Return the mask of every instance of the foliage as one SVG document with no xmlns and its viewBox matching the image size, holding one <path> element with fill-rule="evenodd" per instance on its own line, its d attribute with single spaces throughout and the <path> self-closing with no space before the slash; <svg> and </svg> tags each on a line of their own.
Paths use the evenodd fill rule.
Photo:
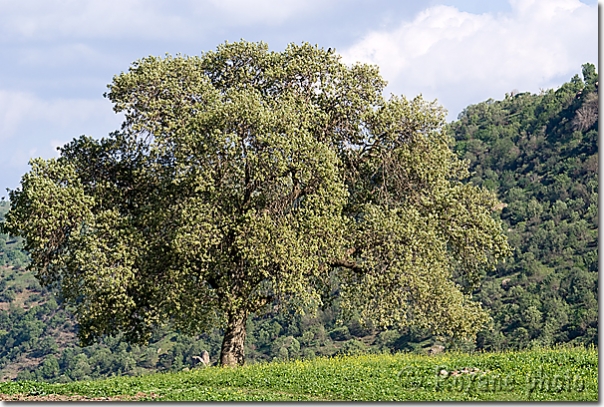
<svg viewBox="0 0 604 407">
<path fill-rule="evenodd" d="M 535 345 L 548 346 L 558 343 L 598 344 L 598 103 L 597 74 L 592 64 L 584 64 L 582 81 L 578 75 L 556 90 L 545 91 L 538 95 L 525 94 L 509 95 L 502 101 L 488 101 L 468 107 L 450 127 L 450 132 L 457 141 L 455 149 L 460 156 L 469 161 L 473 184 L 487 187 L 503 198 L 502 215 L 510 244 L 514 247 L 513 256 L 490 273 L 477 294 L 485 308 L 490 310 L 493 320 L 490 329 L 479 332 L 477 345 L 479 349 L 519 349 Z"/>
<path fill-rule="evenodd" d="M 488 317 L 471 295 L 485 271 L 509 251 L 499 221 L 490 213 L 499 203 L 490 191 L 462 182 L 468 175 L 466 166 L 450 149 L 451 140 L 442 130 L 444 115 L 440 107 L 417 98 L 393 97 L 386 101 L 381 95 L 385 84 L 374 66 L 364 65 L 345 66 L 337 55 L 307 44 L 288 46 L 284 52 L 269 52 L 266 45 L 242 42 L 223 45 L 198 57 L 149 57 L 134 63 L 128 72 L 115 76 L 107 96 L 126 117 L 122 129 L 99 141 L 83 136 L 62 147 L 59 159 L 32 159 L 30 172 L 23 176 L 20 189 L 10 192 L 11 208 L 2 229 L 23 237 L 31 259 L 29 267 L 45 286 L 60 288 L 62 298 L 74 307 L 83 345 L 121 331 L 130 343 L 148 342 L 154 328 L 168 322 L 177 329 L 196 334 L 220 325 L 224 327 L 221 364 L 242 364 L 246 321 L 250 314 L 265 312 L 275 307 L 303 312 L 316 310 L 336 290 L 344 312 L 360 311 L 360 319 L 383 327 L 416 325 L 440 334 L 471 338 Z M 285 359 L 288 347 L 278 348 Z"/>
<path fill-rule="evenodd" d="M 23 245 L 23 238 L 19 236 L 9 236 L 8 234 L 0 233 L 0 267 L 12 266 L 18 268 L 23 268 L 28 264 L 29 259 L 26 253 L 22 251 Z M 4 222 L 5 218 L 5 215 L 9 208 L 9 203 L 3 199 L 0 202 L 0 223 Z M 1 280 L 0 284 L 4 284 Z"/>
<path fill-rule="evenodd" d="M 336 400 L 393 401 L 420 400 L 424 401 L 483 400 L 513 401 L 560 400 L 593 401 L 598 400 L 598 354 L 594 348 L 562 348 L 554 350 L 545 349 L 516 352 L 468 354 L 454 353 L 430 357 L 407 354 L 383 355 L 364 355 L 351 357 L 319 358 L 303 361 L 254 364 L 236 368 L 215 367 L 177 373 L 148 375 L 137 377 L 117 377 L 99 381 L 85 381 L 63 384 L 49 384 L 33 382 L 0 383 L 0 393 L 11 395 L 18 394 L 41 396 L 52 394 L 77 394 L 90 397 L 142 396 L 141 400 L 172 401 L 231 400 Z"/>
</svg>

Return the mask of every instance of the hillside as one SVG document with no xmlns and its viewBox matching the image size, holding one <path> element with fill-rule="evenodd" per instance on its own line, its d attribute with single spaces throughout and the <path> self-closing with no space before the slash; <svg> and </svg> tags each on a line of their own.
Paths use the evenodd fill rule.
<svg viewBox="0 0 604 407">
<path fill-rule="evenodd" d="M 597 298 L 598 270 L 597 260 L 598 206 L 598 109 L 597 75 L 592 65 L 585 64 L 582 78 L 577 75 L 558 89 L 545 91 L 538 95 L 528 93 L 511 95 L 500 101 L 489 100 L 469 107 L 447 129 L 455 141 L 455 151 L 469 162 L 473 175 L 469 181 L 495 191 L 504 203 L 504 207 L 493 215 L 503 218 L 514 255 L 487 276 L 475 296 L 494 317 L 491 326 L 479 333 L 476 343 L 431 335 L 418 329 L 380 331 L 371 326 L 362 326 L 355 317 L 339 322 L 338 299 L 314 316 L 270 315 L 247 320 L 246 358 L 251 363 L 350 354 L 407 351 L 419 354 L 435 353 L 443 350 L 507 350 L 568 343 L 580 345 L 598 344 Z M 49 289 L 41 287 L 32 274 L 24 270 L 28 260 L 20 239 L 0 234 L 0 374 L 3 380 L 28 379 L 61 382 L 157 372 L 179 371 L 197 366 L 195 357 L 208 350 L 212 364 L 217 360 L 222 338 L 219 329 L 193 337 L 166 329 L 157 329 L 148 346 L 129 345 L 118 338 L 109 337 L 91 346 L 79 347 L 76 340 L 77 325 L 69 312 Z M 7 202 L 0 202 L 0 222 L 8 208 Z"/>
<path fill-rule="evenodd" d="M 577 75 L 558 89 L 546 91 L 538 95 L 524 94 L 508 95 L 501 101 L 490 100 L 467 108 L 449 128 L 455 138 L 457 154 L 469 161 L 473 175 L 471 182 L 496 192 L 505 206 L 500 214 L 507 229 L 509 242 L 514 248 L 514 256 L 488 276 L 477 296 L 491 312 L 494 322 L 491 330 L 481 332 L 477 346 L 481 349 L 523 348 L 531 343 L 547 346 L 562 342 L 597 344 L 598 306 L 598 77 L 592 64 L 584 64 L 582 81 Z"/>
</svg>

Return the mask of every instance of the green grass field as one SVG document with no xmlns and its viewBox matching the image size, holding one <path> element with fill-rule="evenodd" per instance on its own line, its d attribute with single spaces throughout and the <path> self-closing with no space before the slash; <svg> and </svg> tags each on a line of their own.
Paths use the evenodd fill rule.
<svg viewBox="0 0 604 407">
<path fill-rule="evenodd" d="M 238 368 L 211 367 L 176 373 L 154 374 L 137 377 L 117 377 L 105 380 L 53 384 L 36 382 L 0 382 L 0 393 L 4 394 L 3 399 L 47 399 L 53 395 L 75 396 L 96 399 L 104 397 L 122 399 L 177 401 L 198 400 L 390 400 L 557 400 L 598 401 L 598 350 L 593 348 L 560 349 L 476 354 L 446 353 L 434 356 L 423 356 L 411 354 L 379 355 L 368 355 L 249 365 Z"/>
</svg>

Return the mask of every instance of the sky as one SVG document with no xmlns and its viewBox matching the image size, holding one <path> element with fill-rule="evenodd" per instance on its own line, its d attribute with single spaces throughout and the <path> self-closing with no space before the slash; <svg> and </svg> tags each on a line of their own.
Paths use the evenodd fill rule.
<svg viewBox="0 0 604 407">
<path fill-rule="evenodd" d="M 412 98 L 419 94 L 429 100 L 436 100 L 448 110 L 448 121 L 455 120 L 465 107 L 491 98 L 498 100 L 513 91 L 534 93 L 559 86 L 581 71 L 581 65 L 588 62 L 598 65 L 598 0 L 231 0 L 0 0 L 0 196 L 7 196 L 6 188 L 17 189 L 22 175 L 29 170 L 28 161 L 34 157 L 52 158 L 57 156 L 56 148 L 83 134 L 100 138 L 119 128 L 123 118 L 113 112 L 111 103 L 102 96 L 113 76 L 127 70 L 132 62 L 150 55 L 199 55 L 226 41 L 264 41 L 275 51 L 283 50 L 287 44 L 305 42 L 336 50 L 347 64 L 358 62 L 377 64 L 388 85 L 385 92 Z"/>
</svg>

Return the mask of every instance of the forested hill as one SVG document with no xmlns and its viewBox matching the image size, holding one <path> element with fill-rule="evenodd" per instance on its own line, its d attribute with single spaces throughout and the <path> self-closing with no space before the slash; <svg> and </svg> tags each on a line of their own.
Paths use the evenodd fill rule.
<svg viewBox="0 0 604 407">
<path fill-rule="evenodd" d="M 403 350 L 418 352 L 445 348 L 498 350 L 527 348 L 535 344 L 550 345 L 558 343 L 597 344 L 598 316 L 597 292 L 598 280 L 597 250 L 598 188 L 598 104 L 597 75 L 592 64 L 583 66 L 583 80 L 577 75 L 558 89 L 535 95 L 527 93 L 508 95 L 501 101 L 490 100 L 469 107 L 447 129 L 454 138 L 456 153 L 469 161 L 473 175 L 469 181 L 495 191 L 505 204 L 500 213 L 515 254 L 488 276 L 475 295 L 492 314 L 492 327 L 479 333 L 476 344 L 432 337 L 422 330 L 378 331 L 371 326 L 361 326 L 355 317 L 337 325 L 338 301 L 315 316 L 270 315 L 247 320 L 246 360 L 253 361 L 334 355 L 338 353 L 380 352 Z M 83 348 L 76 345 L 74 319 L 61 308 L 48 290 L 41 287 L 30 273 L 23 271 L 28 258 L 21 250 L 21 239 L 0 235 L 0 377 L 54 381 L 67 381 L 124 374 L 131 375 L 160 370 L 180 370 L 194 365 L 196 355 L 208 349 L 212 361 L 217 361 L 222 333 L 217 330 L 193 338 L 166 330 L 156 331 L 149 346 L 131 346 L 117 338 L 107 338 L 101 343 Z M 6 203 L 0 202 L 0 222 L 7 207 Z"/>
<path fill-rule="evenodd" d="M 480 333 L 477 347 L 487 349 L 520 348 L 531 342 L 548 345 L 560 342 L 597 343 L 598 309 L 598 77 L 592 64 L 584 64 L 582 81 L 578 75 L 556 90 L 550 90 L 537 95 L 526 93 L 508 95 L 501 101 L 490 100 L 467 108 L 449 128 L 456 141 L 455 149 L 460 156 L 468 160 L 473 174 L 471 181 L 496 192 L 505 205 L 501 214 L 507 229 L 510 243 L 514 249 L 514 256 L 487 278 L 477 296 L 490 311 L 494 320 L 493 330 Z"/>
</svg>

